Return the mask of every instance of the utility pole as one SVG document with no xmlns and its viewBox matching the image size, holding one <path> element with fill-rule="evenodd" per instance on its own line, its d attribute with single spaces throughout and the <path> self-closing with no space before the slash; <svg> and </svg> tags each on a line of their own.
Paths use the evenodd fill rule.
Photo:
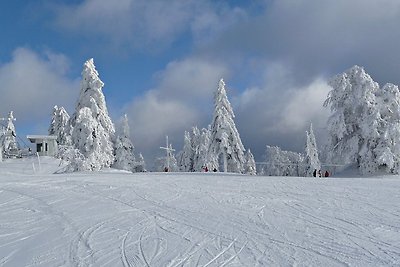
<svg viewBox="0 0 400 267">
<path fill-rule="evenodd" d="M 175 151 L 175 149 L 172 149 L 172 145 L 170 143 L 169 145 L 168 136 L 166 136 L 166 147 L 160 147 L 160 149 L 166 150 L 166 161 L 167 167 L 166 165 L 167 170 L 165 171 L 169 171 L 170 169 L 170 162 L 171 152 Z"/>
</svg>

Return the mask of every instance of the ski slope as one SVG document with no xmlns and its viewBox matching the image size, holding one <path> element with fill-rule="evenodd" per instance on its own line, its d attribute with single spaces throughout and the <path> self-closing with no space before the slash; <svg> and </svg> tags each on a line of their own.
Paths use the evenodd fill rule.
<svg viewBox="0 0 400 267">
<path fill-rule="evenodd" d="M 398 176 L 359 178 L 317 178 L 255 177 L 238 175 L 207 173 L 155 173 L 133 174 L 110 170 L 97 173 L 50 174 L 59 168 L 57 161 L 48 158 L 42 160 L 40 168 L 37 159 L 9 160 L 0 164 L 0 266 L 400 266 L 400 180 Z"/>
</svg>

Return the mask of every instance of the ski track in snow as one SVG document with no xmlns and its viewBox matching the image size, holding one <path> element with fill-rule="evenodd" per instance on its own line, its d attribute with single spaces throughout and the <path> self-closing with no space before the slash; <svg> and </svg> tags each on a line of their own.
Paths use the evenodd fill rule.
<svg viewBox="0 0 400 267">
<path fill-rule="evenodd" d="M 96 173 L 79 173 L 54 175 L 29 173 L 29 168 L 25 167 L 15 170 L 7 167 L 6 163 L 0 163 L 0 266 L 167 266 L 171 267 L 190 266 L 400 266 L 400 178 L 396 176 L 359 179 L 355 178 L 333 178 L 325 179 L 286 177 L 255 177 L 209 173 L 193 174 L 177 173 L 159 174 L 155 173 L 133 174 L 112 171 Z"/>
</svg>

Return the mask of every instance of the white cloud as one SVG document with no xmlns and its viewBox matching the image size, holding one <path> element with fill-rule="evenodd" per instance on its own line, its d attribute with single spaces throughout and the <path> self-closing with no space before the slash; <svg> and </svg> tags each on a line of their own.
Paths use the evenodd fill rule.
<svg viewBox="0 0 400 267">
<path fill-rule="evenodd" d="M 280 61 L 296 70 L 292 75 L 299 85 L 310 83 L 315 77 L 336 74 L 356 64 L 364 66 L 380 82 L 387 82 L 400 83 L 400 77 L 398 73 L 398 63 L 400 59 L 400 55 L 397 50 L 400 45 L 400 36 L 397 32 L 400 24 L 400 1 L 396 0 L 373 1 L 367 0 L 349 0 L 326 1 L 304 0 L 295 1 L 289 0 L 281 0 L 277 1 L 270 1 L 257 13 L 241 21 L 220 34 L 219 38 L 210 46 L 208 52 L 218 58 L 240 57 L 247 59 L 253 56 L 263 60 Z"/>
<path fill-rule="evenodd" d="M 246 17 L 246 12 L 242 9 L 235 7 L 231 8 L 226 4 L 210 1 L 186 0 L 188 1 L 174 0 L 165 1 L 161 0 L 150 1 L 144 0 L 121 0 L 117 1 L 101 0 L 85 0 L 79 4 L 58 6 L 56 14 L 56 25 L 71 32 L 78 33 L 83 37 L 97 36 L 96 42 L 100 42 L 112 44 L 118 47 L 146 48 L 159 49 L 169 45 L 186 33 L 192 34 L 197 41 L 212 39 L 215 35 L 236 22 Z"/>
<path fill-rule="evenodd" d="M 317 78 L 310 83 L 300 87 L 293 83 L 293 76 L 290 70 L 282 64 L 266 63 L 264 67 L 265 69 L 262 80 L 264 82 L 256 87 L 248 88 L 240 95 L 235 98 L 233 102 L 235 105 L 236 123 L 245 146 L 251 148 L 258 161 L 262 160 L 266 145 L 277 145 L 287 149 L 301 152 L 304 144 L 305 132 L 311 123 L 313 123 L 317 138 L 321 137 L 330 111 L 323 107 L 323 103 L 330 89 L 326 82 L 323 78 Z"/>
<path fill-rule="evenodd" d="M 286 105 L 282 105 L 282 111 L 280 120 L 276 127 L 280 131 L 286 131 L 288 128 L 295 132 L 304 131 L 312 121 L 314 125 L 320 126 L 325 125 L 330 111 L 322 106 L 323 103 L 327 97 L 329 91 L 331 90 L 326 81 L 321 79 L 317 79 L 307 86 L 297 90 L 291 90 L 286 93 L 287 99 Z"/>
<path fill-rule="evenodd" d="M 133 26 L 130 16 L 134 4 L 134 0 L 121 0 L 117 1 L 99 0 L 87 0 L 77 5 L 67 6 L 63 6 L 58 9 L 58 16 L 57 21 L 59 25 L 67 29 L 75 31 L 75 30 L 90 33 L 110 34 L 110 37 L 122 36 L 124 34 Z"/>
<path fill-rule="evenodd" d="M 0 65 L 0 116 L 5 116 L 12 109 L 20 124 L 26 123 L 41 122 L 45 119 L 49 124 L 53 105 L 59 105 L 70 107 L 74 103 L 73 99 L 78 96 L 79 83 L 66 77 L 66 73 L 69 67 L 68 62 L 65 56 L 48 51 L 42 56 L 27 48 L 17 48 L 14 52 L 11 61 Z"/>
<path fill-rule="evenodd" d="M 209 100 L 212 96 L 219 79 L 225 77 L 226 79 L 229 74 L 228 68 L 221 63 L 203 60 L 199 58 L 187 58 L 183 60 L 170 62 L 167 66 L 165 70 L 155 76 L 159 81 L 158 89 L 159 97 L 165 98 L 178 99 L 194 104 L 199 103 L 199 101 Z"/>
<path fill-rule="evenodd" d="M 183 102 L 170 99 L 161 99 L 155 96 L 154 91 L 150 91 L 142 98 L 135 100 L 132 105 L 128 110 L 133 127 L 132 128 L 132 134 L 137 142 L 142 146 L 149 146 L 154 145 L 154 142 L 160 140 L 161 137 L 174 134 L 178 131 L 185 128 L 190 125 L 198 119 L 198 115 L 196 111 L 192 109 Z"/>
</svg>

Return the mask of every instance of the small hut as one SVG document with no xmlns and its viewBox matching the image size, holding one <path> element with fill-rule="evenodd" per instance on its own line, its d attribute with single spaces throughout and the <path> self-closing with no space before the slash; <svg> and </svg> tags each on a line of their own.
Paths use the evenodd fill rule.
<svg viewBox="0 0 400 267">
<path fill-rule="evenodd" d="M 57 152 L 58 148 L 57 147 L 57 141 L 56 143 L 57 136 L 39 135 L 28 135 L 27 137 L 31 143 L 36 144 L 36 152 L 41 156 L 55 156 Z"/>
</svg>

